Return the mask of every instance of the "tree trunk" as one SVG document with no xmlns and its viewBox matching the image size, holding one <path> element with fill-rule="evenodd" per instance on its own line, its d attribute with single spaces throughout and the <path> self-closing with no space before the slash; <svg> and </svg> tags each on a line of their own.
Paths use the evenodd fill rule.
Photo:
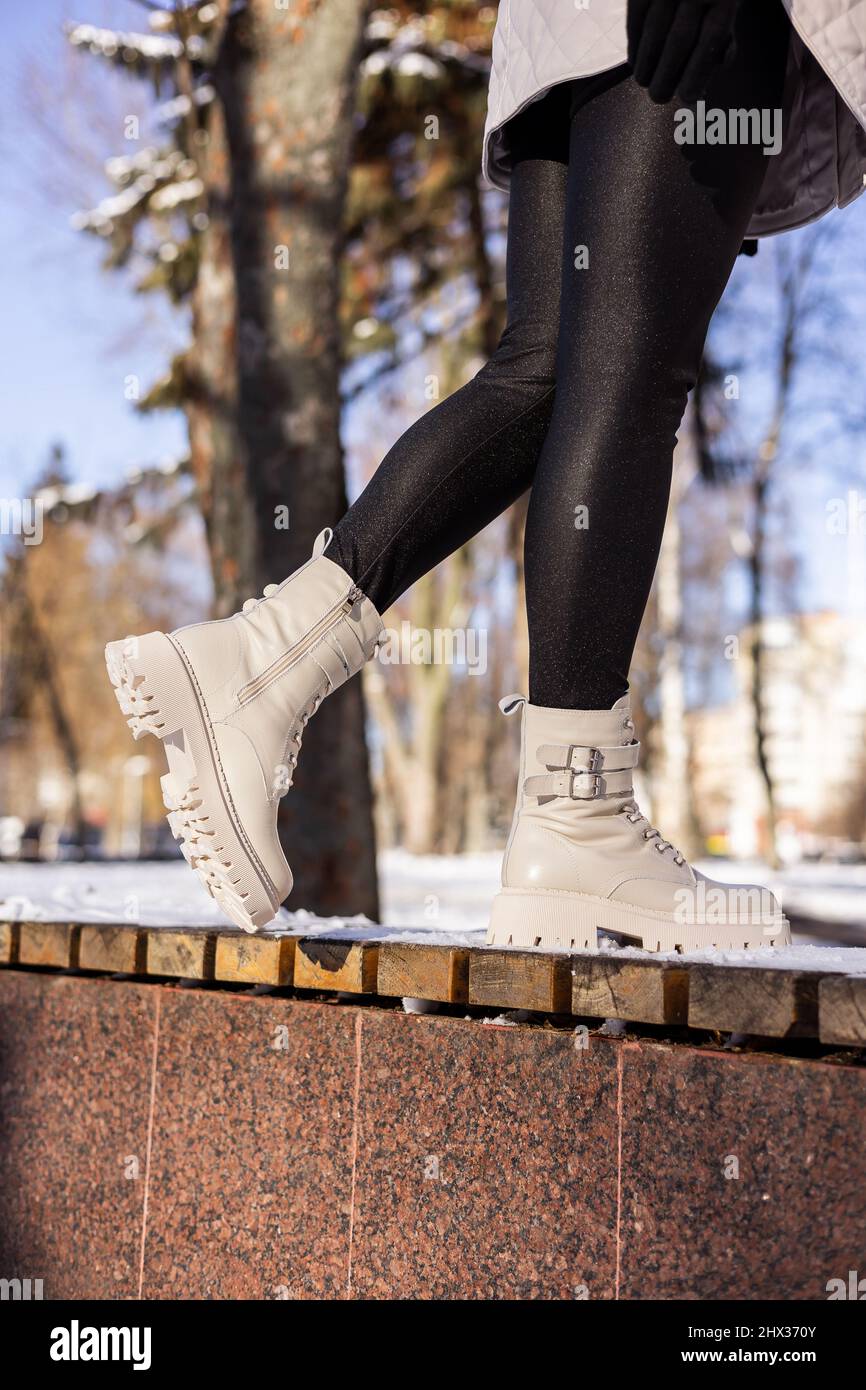
<svg viewBox="0 0 866 1390">
<path fill-rule="evenodd" d="M 254 591 L 257 578 L 255 563 L 255 516 L 239 432 L 236 339 L 237 302 L 231 231 L 231 169 L 223 112 L 218 101 L 211 110 L 206 147 L 196 155 L 207 190 L 207 226 L 201 237 L 199 268 L 192 307 L 193 319 L 192 345 L 187 357 L 186 408 L 192 468 L 206 530 L 214 591 L 214 616 L 223 617 L 233 614 Z"/>
<path fill-rule="evenodd" d="M 373 710 L 383 736 L 383 756 L 388 783 L 394 798 L 402 842 L 409 853 L 424 854 L 440 852 L 442 835 L 440 778 L 446 727 L 446 707 L 452 683 L 452 670 L 444 661 L 411 662 L 406 673 L 406 690 L 411 713 L 406 734 L 401 729 L 398 706 L 380 672 L 371 670 L 368 688 Z M 412 630 L 433 634 L 438 615 L 444 627 L 450 627 L 464 589 L 469 565 L 469 547 L 462 547 L 438 569 L 443 582 L 438 583 L 436 570 L 419 579 L 412 589 L 408 616 Z"/>
<path fill-rule="evenodd" d="M 764 601 L 764 582 L 769 478 L 767 469 L 761 466 L 756 475 L 753 491 L 754 509 L 754 542 L 750 556 L 751 602 L 750 624 L 751 632 L 751 695 L 755 736 L 756 760 L 765 791 L 767 821 L 765 835 L 765 853 L 768 863 L 773 867 L 779 867 L 777 835 L 777 813 L 774 781 L 769 761 L 765 680 Z M 765 447 L 765 457 L 772 458 L 775 452 L 775 444 L 769 442 Z"/>
<path fill-rule="evenodd" d="M 51 642 L 28 589 L 23 563 L 20 567 L 21 601 L 28 647 L 28 657 L 33 662 L 43 686 L 52 728 L 69 778 L 71 801 L 69 812 L 74 843 L 84 856 L 86 845 L 86 828 L 81 796 L 81 757 L 72 719 L 66 707 L 62 680 L 59 675 Z"/>
<path fill-rule="evenodd" d="M 365 10 L 361 0 L 285 0 L 249 0 L 229 13 L 214 71 L 228 154 L 227 218 L 229 243 L 214 228 L 200 307 L 209 291 L 217 341 L 201 345 L 220 359 L 229 338 L 227 256 L 231 257 L 234 303 L 231 377 L 225 390 L 224 363 L 214 363 L 217 375 L 224 373 L 210 404 L 214 418 L 210 527 L 222 610 L 282 579 L 309 557 L 315 534 L 338 519 L 346 505 L 340 431 L 339 265 L 353 116 L 354 81 Z M 375 850 L 361 683 L 354 680 L 327 701 L 305 735 L 303 756 L 294 787 L 280 807 L 280 830 L 296 880 L 290 903 L 324 914 L 378 912 Z M 219 144 L 209 153 L 219 174 Z M 219 215 L 219 184 L 212 200 Z M 223 409 L 229 424 L 220 435 Z"/>
</svg>

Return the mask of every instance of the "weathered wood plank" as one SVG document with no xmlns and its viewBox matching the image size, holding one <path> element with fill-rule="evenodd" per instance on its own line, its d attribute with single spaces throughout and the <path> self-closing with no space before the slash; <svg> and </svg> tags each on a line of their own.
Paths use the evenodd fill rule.
<svg viewBox="0 0 866 1390">
<path fill-rule="evenodd" d="M 270 936 L 266 934 L 254 935 L 242 932 L 237 934 L 221 933 L 217 936 L 215 962 L 215 978 L 219 980 L 279 986 L 292 984 L 296 943 L 295 938 Z"/>
<path fill-rule="evenodd" d="M 187 979 L 206 980 L 213 979 L 217 933 L 203 930 L 171 931 L 160 928 L 154 928 L 147 931 L 147 960 L 146 967 L 148 975 L 168 975 Z"/>
<path fill-rule="evenodd" d="M 315 938 L 296 941 L 293 984 L 298 988 L 334 990 L 365 994 L 376 992 L 379 943 Z"/>
<path fill-rule="evenodd" d="M 560 1013 L 571 1013 L 571 958 L 563 955 L 507 950 L 485 949 L 471 952 L 469 966 L 469 1003 L 491 1007 Z"/>
<path fill-rule="evenodd" d="M 861 1046 L 866 1045 L 866 976 L 847 976 L 834 974 L 822 978 L 819 987 L 819 1038 L 822 1043 Z"/>
<path fill-rule="evenodd" d="M 379 949 L 377 981 L 377 992 L 384 996 L 398 996 L 452 1003 L 467 1003 L 468 996 L 469 951 L 465 948 L 404 943 L 383 943 Z"/>
<path fill-rule="evenodd" d="M 572 1011 L 575 1015 L 616 1019 L 651 1024 L 685 1025 L 688 1017 L 688 972 L 686 968 L 659 961 L 645 961 L 604 956 L 573 956 L 572 961 Z"/>
<path fill-rule="evenodd" d="M 79 946 L 79 969 L 126 974 L 144 974 L 146 961 L 146 935 L 143 929 L 127 926 L 84 925 L 82 929 Z"/>
<path fill-rule="evenodd" d="M 777 1037 L 800 1036 L 818 1036 L 818 987 L 821 977 L 819 973 L 747 966 L 697 965 L 689 967 L 689 989 L 688 1022 L 694 1028 Z"/>
<path fill-rule="evenodd" d="M 49 967 L 57 969 L 77 968 L 80 931 L 80 924 L 36 922 L 22 922 L 18 924 L 19 938 L 18 963 L 23 965 Z"/>
<path fill-rule="evenodd" d="M 0 925 L 0 965 L 8 965 L 14 962 L 17 956 L 17 924 L 10 921 L 2 921 Z"/>
</svg>

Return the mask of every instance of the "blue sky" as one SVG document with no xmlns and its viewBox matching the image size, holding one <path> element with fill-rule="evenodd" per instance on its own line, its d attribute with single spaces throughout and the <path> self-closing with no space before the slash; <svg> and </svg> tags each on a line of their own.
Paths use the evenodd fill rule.
<svg viewBox="0 0 866 1390">
<path fill-rule="evenodd" d="M 91 56 L 72 52 L 63 35 L 63 24 L 75 20 L 121 28 L 146 29 L 146 11 L 136 0 L 39 0 L 39 4 L 9 6 L 4 16 L 4 44 L 0 60 L 0 147 L 6 196 L 0 230 L 0 293 L 5 312 L 0 443 L 0 496 L 20 495 L 43 466 L 52 443 L 64 443 L 73 478 L 98 484 L 118 480 L 128 469 L 185 451 L 185 427 L 179 411 L 138 416 L 124 395 L 125 378 L 134 373 L 145 387 L 160 374 L 172 352 L 186 340 L 186 323 L 157 296 L 135 297 L 126 278 L 100 269 L 102 249 L 94 239 L 71 229 L 70 216 L 110 190 L 100 170 L 105 157 L 129 151 L 120 129 L 123 113 L 147 110 L 147 94 Z M 829 471 L 841 461 L 838 451 L 786 480 L 803 578 L 801 600 L 809 607 L 841 602 L 845 547 L 827 537 L 824 510 L 827 497 L 840 490 Z M 846 218 L 838 274 L 851 273 L 860 295 L 866 200 L 837 216 Z M 351 413 L 345 432 L 350 445 L 369 419 L 369 405 Z M 863 440 L 847 440 L 842 451 L 858 457 L 859 488 L 866 492 Z M 754 275 L 752 265 L 740 263 L 736 275 Z M 866 392 L 866 371 L 859 386 Z"/>
<path fill-rule="evenodd" d="M 141 29 L 146 11 L 130 0 L 39 0 L 39 4 L 9 6 L 4 15 L 4 43 L 0 67 L 0 149 L 7 186 L 0 232 L 0 285 L 5 321 L 2 369 L 2 431 L 0 435 L 0 494 L 18 494 L 40 468 L 55 440 L 67 445 L 70 470 L 77 479 L 99 483 L 118 478 L 130 467 L 184 451 L 185 433 L 180 413 L 137 416 L 124 395 L 124 377 L 136 373 L 145 385 L 160 373 L 172 348 L 184 340 L 184 323 L 150 295 L 145 303 L 129 293 L 123 278 L 100 270 L 101 246 L 68 224 L 77 207 L 68 183 L 100 192 L 98 175 L 86 165 L 125 150 L 121 131 L 113 147 L 105 129 L 89 140 L 86 128 L 78 134 L 82 168 L 64 171 L 62 157 L 47 154 L 53 126 L 59 134 L 75 119 L 67 87 L 76 64 L 98 100 L 103 88 L 111 90 L 120 110 L 125 99 L 133 111 L 139 98 L 134 86 L 120 76 L 113 82 L 104 65 L 90 55 L 72 53 L 63 35 L 63 22 L 74 20 Z M 47 85 L 58 90 L 56 110 L 44 102 L 45 136 L 28 107 L 29 73 L 34 62 Z"/>
</svg>

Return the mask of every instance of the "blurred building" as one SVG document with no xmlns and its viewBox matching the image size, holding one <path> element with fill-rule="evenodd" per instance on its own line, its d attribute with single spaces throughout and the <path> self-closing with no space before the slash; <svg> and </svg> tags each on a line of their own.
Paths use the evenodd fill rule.
<svg viewBox="0 0 866 1390">
<path fill-rule="evenodd" d="M 775 790 L 780 851 L 787 859 L 847 842 L 864 840 L 866 819 L 866 621 L 829 611 L 766 620 L 763 629 L 766 674 L 764 703 L 768 761 Z M 736 694 L 729 703 L 689 712 L 694 810 L 709 849 L 741 858 L 759 854 L 766 844 L 766 795 L 757 766 L 752 699 L 751 631 L 742 632 L 734 657 Z"/>
</svg>

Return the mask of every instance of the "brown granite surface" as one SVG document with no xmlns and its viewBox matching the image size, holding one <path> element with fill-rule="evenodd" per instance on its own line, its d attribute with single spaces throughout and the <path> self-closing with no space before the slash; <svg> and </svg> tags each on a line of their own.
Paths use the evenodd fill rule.
<svg viewBox="0 0 866 1390">
<path fill-rule="evenodd" d="M 0 973 L 0 1277 L 44 1278 L 46 1297 L 246 1298 L 824 1299 L 826 1282 L 862 1266 L 866 1229 L 866 1067 L 599 1037 L 541 1026 L 509 1026 L 323 1001 L 11 970 Z"/>
<path fill-rule="evenodd" d="M 144 1286 L 145 1298 L 336 1298 L 345 1290 L 351 1191 L 351 1148 L 355 1070 L 355 1011 L 326 1003 L 163 989 Z"/>
<path fill-rule="evenodd" d="M 621 1257 L 620 1297 L 632 1299 L 824 1299 L 828 1280 L 863 1266 L 866 1233 L 866 1069 L 759 1054 L 737 1054 L 642 1044 L 627 1046 L 623 1071 Z"/>
<path fill-rule="evenodd" d="M 0 974 L 0 1278 L 42 1279 L 44 1297 L 117 1298 L 136 1296 L 138 1285 L 155 1007 L 155 991 L 133 984 L 103 986 L 72 977 L 5 971 Z"/>
<path fill-rule="evenodd" d="M 614 1289 L 616 1182 L 616 1055 L 604 1044 L 578 1049 L 574 1032 L 501 1026 L 367 1010 L 362 1015 L 362 1060 L 351 1290 L 356 1297 L 387 1298 L 399 1289 L 424 1298 L 472 1298 L 610 1298 Z"/>
</svg>

